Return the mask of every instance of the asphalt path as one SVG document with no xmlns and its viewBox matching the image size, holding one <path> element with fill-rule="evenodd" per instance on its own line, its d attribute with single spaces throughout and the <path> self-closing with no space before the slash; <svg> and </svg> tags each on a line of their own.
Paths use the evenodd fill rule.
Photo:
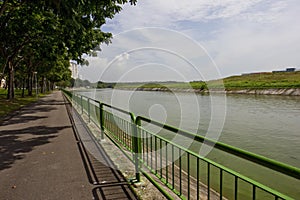
<svg viewBox="0 0 300 200">
<path fill-rule="evenodd" d="M 66 109 L 66 103 L 60 91 L 56 91 L 49 95 L 30 105 L 23 108 L 19 113 L 7 120 L 0 123 L 0 200 L 24 200 L 28 199 L 32 200 L 39 199 L 43 200 L 50 199 L 105 199 L 105 197 L 101 198 L 96 198 L 93 194 L 95 187 L 89 180 L 80 150 Z"/>
</svg>

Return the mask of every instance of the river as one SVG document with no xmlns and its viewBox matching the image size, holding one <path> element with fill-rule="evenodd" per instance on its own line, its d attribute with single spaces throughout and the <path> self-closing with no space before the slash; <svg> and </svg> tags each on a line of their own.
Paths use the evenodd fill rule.
<svg viewBox="0 0 300 200">
<path fill-rule="evenodd" d="M 213 101 L 210 95 L 203 95 L 191 93 L 176 93 L 166 92 L 144 91 L 110 90 L 107 89 L 103 90 L 92 90 L 81 93 L 87 96 L 92 97 L 102 102 L 108 103 L 143 116 L 150 117 L 156 120 L 164 122 L 174 126 L 206 136 L 210 137 L 210 134 L 206 135 L 209 128 L 212 133 L 214 130 L 214 124 L 209 124 L 218 122 L 217 126 L 222 129 L 220 134 L 216 134 L 219 141 L 271 158 L 300 168 L 300 97 L 273 95 L 215 95 Z M 216 105 L 220 101 L 222 105 Z M 221 111 L 217 111 L 218 107 Z M 223 127 L 220 126 L 224 123 Z"/>
</svg>

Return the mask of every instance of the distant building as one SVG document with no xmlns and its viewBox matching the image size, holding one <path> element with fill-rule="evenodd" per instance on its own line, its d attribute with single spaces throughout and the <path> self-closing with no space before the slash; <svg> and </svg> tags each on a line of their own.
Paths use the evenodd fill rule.
<svg viewBox="0 0 300 200">
<path fill-rule="evenodd" d="M 271 73 L 287 72 L 293 72 L 297 71 L 296 68 L 292 67 L 288 68 L 286 68 L 286 70 L 271 71 L 273 72 Z"/>
<path fill-rule="evenodd" d="M 77 79 L 79 77 L 78 70 L 78 65 L 74 62 L 71 61 L 70 63 L 70 67 L 69 68 L 71 71 L 72 72 L 71 77 L 75 79 Z"/>
<path fill-rule="evenodd" d="M 292 72 L 296 71 L 296 68 L 286 68 L 287 73 L 288 72 Z"/>
</svg>

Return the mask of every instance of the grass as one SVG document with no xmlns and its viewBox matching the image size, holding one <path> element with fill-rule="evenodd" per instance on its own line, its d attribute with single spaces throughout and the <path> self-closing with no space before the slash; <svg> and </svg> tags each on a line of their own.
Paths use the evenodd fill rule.
<svg viewBox="0 0 300 200">
<path fill-rule="evenodd" d="M 37 99 L 34 92 L 33 95 L 34 96 L 25 96 L 23 99 L 21 96 L 22 91 L 20 90 L 15 90 L 15 99 L 11 101 L 7 100 L 7 90 L 1 88 L 0 91 L 0 118 L 1 118 L 15 111 L 28 104 L 37 100 Z M 45 94 L 39 94 L 38 97 L 46 96 L 45 95 Z"/>
<path fill-rule="evenodd" d="M 250 74 L 238 76 L 234 76 L 223 79 L 224 83 L 226 89 L 275 89 L 296 88 L 300 88 L 300 71 L 296 71 L 298 72 L 286 72 L 270 73 L 266 73 Z"/>
<path fill-rule="evenodd" d="M 237 76 L 233 76 L 222 79 L 205 82 L 201 81 L 194 81 L 189 83 L 179 82 L 162 82 L 140 83 L 121 83 L 117 84 L 116 88 L 135 88 L 139 87 L 140 88 L 147 89 L 158 88 L 163 89 L 167 88 L 172 89 L 188 89 L 192 88 L 194 89 L 205 90 L 208 86 L 210 89 L 215 88 L 224 88 L 227 90 L 254 89 L 279 89 L 296 88 L 300 88 L 300 71 L 296 72 L 287 72 L 267 73 L 269 72 L 262 73 L 258 73 L 248 74 Z"/>
</svg>

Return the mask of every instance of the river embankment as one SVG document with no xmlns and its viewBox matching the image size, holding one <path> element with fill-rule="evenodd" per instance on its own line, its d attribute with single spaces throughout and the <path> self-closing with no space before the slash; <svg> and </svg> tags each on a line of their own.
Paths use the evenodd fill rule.
<svg viewBox="0 0 300 200">
<path fill-rule="evenodd" d="M 226 90 L 226 93 L 229 94 L 247 94 L 264 95 L 278 95 L 295 96 L 300 96 L 300 88 L 289 88 L 285 89 L 249 89 L 231 90 Z"/>
<path fill-rule="evenodd" d="M 280 88 L 272 89 L 273 88 L 267 89 L 223 89 L 225 90 L 217 89 L 206 89 L 202 90 L 198 89 L 192 89 L 172 88 L 165 88 L 167 87 L 159 88 L 160 87 L 152 88 L 146 88 L 141 87 L 137 88 L 115 88 L 117 89 L 126 90 L 147 91 L 151 91 L 172 92 L 186 92 L 201 93 L 205 94 L 209 93 L 236 94 L 242 94 L 263 95 L 275 95 L 296 96 L 300 96 L 300 88 L 290 88 L 278 89 Z"/>
</svg>

